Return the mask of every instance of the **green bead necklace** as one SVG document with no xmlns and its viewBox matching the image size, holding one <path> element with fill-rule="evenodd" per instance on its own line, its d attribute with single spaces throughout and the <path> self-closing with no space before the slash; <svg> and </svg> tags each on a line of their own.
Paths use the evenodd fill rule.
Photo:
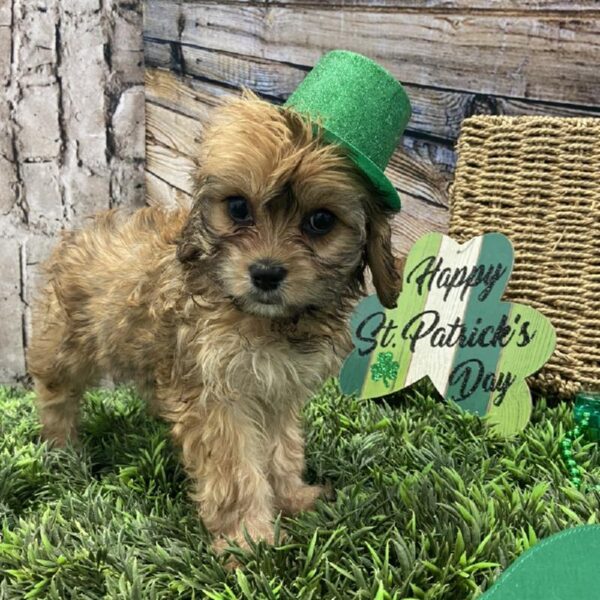
<svg viewBox="0 0 600 600">
<path fill-rule="evenodd" d="M 560 443 L 561 454 L 565 465 L 569 475 L 569 479 L 573 486 L 579 489 L 581 488 L 583 471 L 582 467 L 578 465 L 574 457 L 573 448 L 573 442 L 582 436 L 591 441 L 600 441 L 600 394 L 581 393 L 576 398 L 574 413 L 575 425 L 571 430 L 566 433 L 565 437 Z M 600 491 L 600 484 L 592 486 L 586 486 L 585 491 Z"/>
</svg>

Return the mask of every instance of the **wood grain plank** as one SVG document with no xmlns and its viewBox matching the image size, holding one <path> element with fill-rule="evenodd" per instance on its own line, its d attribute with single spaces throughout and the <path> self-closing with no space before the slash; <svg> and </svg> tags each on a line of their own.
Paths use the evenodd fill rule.
<svg viewBox="0 0 600 600">
<path fill-rule="evenodd" d="M 159 144 L 173 149 L 183 154 L 191 156 L 197 155 L 204 120 L 195 119 L 147 101 L 146 106 L 146 124 L 147 138 Z"/>
<path fill-rule="evenodd" d="M 152 0 L 146 12 L 146 34 L 148 38 L 179 42 L 225 52 L 238 52 L 241 47 L 248 56 L 306 66 L 312 66 L 324 52 L 336 47 L 343 47 L 369 55 L 388 69 L 402 82 L 441 89 L 597 107 L 600 90 L 600 79 L 597 66 L 600 60 L 600 20 L 587 16 L 575 19 L 561 17 L 527 16 L 476 15 L 406 12 L 390 9 L 374 11 L 355 9 L 327 10 L 315 7 L 230 5 L 210 4 L 203 2 L 179 3 L 175 0 Z"/>
<path fill-rule="evenodd" d="M 174 209 L 180 206 L 191 206 L 192 200 L 192 196 L 161 179 L 151 172 L 146 169 L 145 176 L 145 199 L 147 204 L 151 206 L 160 206 L 170 209 Z"/>
<path fill-rule="evenodd" d="M 188 77 L 178 77 L 168 71 L 157 69 L 145 69 L 145 95 L 148 100 L 167 107 L 204 122 L 209 116 L 211 110 L 226 98 L 231 95 L 231 91 L 215 84 L 196 81 Z"/>
<path fill-rule="evenodd" d="M 393 247 L 396 254 L 400 256 L 406 256 L 414 243 L 426 233 L 432 231 L 447 232 L 448 226 L 448 212 L 437 208 L 426 209 L 422 202 L 413 198 L 409 193 L 402 196 L 402 211 L 392 220 L 392 235 Z"/>
<path fill-rule="evenodd" d="M 405 85 L 414 112 L 406 130 L 420 134 L 453 142 L 457 139 L 463 119 L 476 114 L 507 115 L 511 116 L 541 114 L 552 116 L 577 116 L 600 117 L 600 106 L 591 108 L 570 107 L 565 105 L 519 100 L 503 97 L 433 89 L 428 87 Z M 180 53 L 186 74 L 239 88 L 244 86 L 276 102 L 283 102 L 304 78 L 310 67 L 300 67 L 286 63 L 258 59 L 238 54 L 226 54 L 196 47 L 182 46 Z M 148 41 L 145 45 L 147 66 L 170 69 L 171 65 L 171 52 L 169 44 Z"/>
<path fill-rule="evenodd" d="M 170 148 L 160 145 L 148 138 L 146 144 L 146 170 L 178 190 L 189 195 L 193 195 L 192 175 L 195 164 L 193 159 Z"/>
<path fill-rule="evenodd" d="M 309 67 L 302 67 L 283 62 L 262 59 L 241 54 L 224 53 L 193 46 L 178 45 L 183 59 L 183 69 L 185 74 L 216 81 L 236 87 L 247 86 L 261 94 L 282 101 L 286 99 L 307 74 Z M 171 44 L 145 40 L 145 57 L 147 66 L 171 69 Z"/>
<path fill-rule="evenodd" d="M 316 6 L 329 9 L 350 8 L 372 9 L 383 8 L 393 8 L 399 10 L 407 10 L 412 9 L 421 11 L 436 10 L 460 10 L 494 12 L 518 12 L 557 11 L 574 13 L 579 12 L 596 12 L 598 8 L 597 0 L 492 0 L 429 0 L 207 0 L 207 4 L 253 5 L 258 7 L 277 6 Z M 183 2 L 193 2 L 196 0 L 183 0 Z M 149 4 L 154 0 L 148 0 Z"/>
<path fill-rule="evenodd" d="M 491 2 L 487 0 L 268 0 L 268 5 L 283 6 L 317 6 L 321 8 L 337 9 L 354 7 L 363 9 L 388 8 L 399 10 L 415 9 L 421 12 L 431 10 L 450 11 L 448 10 L 494 12 L 516 12 L 523 13 L 543 11 L 586 12 L 596 12 L 599 4 L 594 0 L 495 0 Z M 265 4 L 264 1 L 257 4 Z"/>
<path fill-rule="evenodd" d="M 176 43 L 174 42 L 156 41 L 146 36 L 143 43 L 144 55 L 144 63 L 146 67 L 157 67 L 175 71 L 179 71 L 173 63 L 173 57 L 172 48 Z"/>
</svg>

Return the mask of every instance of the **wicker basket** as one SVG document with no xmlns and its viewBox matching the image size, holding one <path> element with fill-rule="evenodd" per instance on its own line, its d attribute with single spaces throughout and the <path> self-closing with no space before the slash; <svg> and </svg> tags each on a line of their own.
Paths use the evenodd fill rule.
<svg viewBox="0 0 600 600">
<path fill-rule="evenodd" d="M 569 396 L 583 389 L 600 390 L 600 119 L 535 117 L 503 117 L 479 116 L 464 120 L 458 144 L 458 158 L 455 179 L 451 192 L 450 235 L 458 240 L 465 240 L 485 232 L 500 231 L 510 238 L 515 248 L 515 268 L 504 298 L 536 307 L 552 321 L 557 333 L 557 348 L 545 368 L 529 382 L 546 392 Z"/>
</svg>

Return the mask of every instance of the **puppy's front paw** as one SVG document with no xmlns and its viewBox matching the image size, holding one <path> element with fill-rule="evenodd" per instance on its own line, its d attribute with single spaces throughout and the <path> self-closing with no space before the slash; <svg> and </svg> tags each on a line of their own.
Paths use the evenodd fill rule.
<svg viewBox="0 0 600 600">
<path fill-rule="evenodd" d="M 222 554 L 226 549 L 234 544 L 245 550 L 249 549 L 249 544 L 244 533 L 243 527 L 231 535 L 219 535 L 214 537 L 212 547 L 216 554 Z M 262 541 L 272 545 L 274 542 L 274 531 L 272 525 L 259 525 L 245 524 L 246 530 L 249 537 L 255 542 Z M 234 556 L 231 556 L 226 563 L 225 567 L 232 568 L 239 567 L 239 563 Z"/>
<path fill-rule="evenodd" d="M 316 485 L 304 485 L 296 487 L 287 493 L 277 498 L 277 505 L 278 509 L 288 516 L 292 516 L 304 511 L 313 510 L 315 503 L 318 498 L 328 499 L 329 500 L 334 498 L 334 490 L 330 483 L 324 486 Z"/>
<path fill-rule="evenodd" d="M 71 446 L 76 449 L 82 446 L 78 435 L 77 430 L 67 431 L 60 429 L 44 426 L 40 433 L 40 439 L 47 442 L 50 448 L 61 449 Z"/>
</svg>

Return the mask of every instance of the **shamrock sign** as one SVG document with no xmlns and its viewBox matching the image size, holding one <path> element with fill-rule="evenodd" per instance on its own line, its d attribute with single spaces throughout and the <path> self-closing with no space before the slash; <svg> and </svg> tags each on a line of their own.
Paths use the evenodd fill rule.
<svg viewBox="0 0 600 600">
<path fill-rule="evenodd" d="M 502 302 L 501 298 L 512 271 L 514 253 L 510 240 L 500 233 L 490 233 L 474 238 L 462 245 L 439 233 L 430 233 L 422 237 L 411 249 L 406 262 L 403 287 L 395 309 L 385 309 L 374 294 L 360 302 L 351 318 L 352 337 L 355 348 L 342 365 L 339 383 L 343 392 L 363 398 L 377 397 L 402 389 L 427 376 L 446 399 L 455 402 L 464 409 L 487 418 L 500 433 L 507 435 L 520 431 L 528 422 L 531 411 L 531 397 L 525 378 L 535 372 L 548 360 L 555 346 L 555 333 L 550 321 L 534 308 L 515 303 Z"/>
</svg>

